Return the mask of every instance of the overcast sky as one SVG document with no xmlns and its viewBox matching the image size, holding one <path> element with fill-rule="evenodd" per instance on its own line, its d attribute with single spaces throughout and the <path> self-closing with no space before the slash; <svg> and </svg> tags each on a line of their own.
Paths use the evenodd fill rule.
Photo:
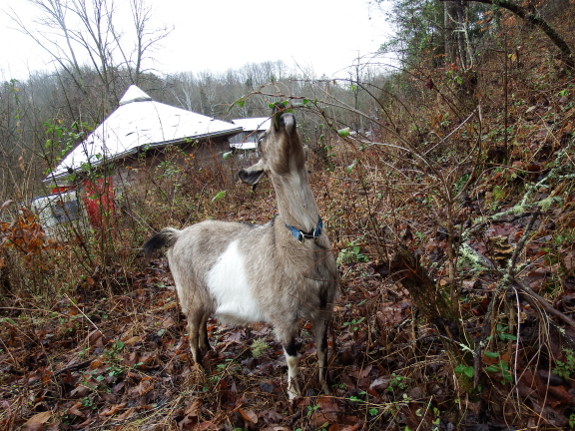
<svg viewBox="0 0 575 431">
<path fill-rule="evenodd" d="M 286 0 L 282 2 L 271 2 L 267 0 L 146 0 L 155 10 L 155 26 L 165 25 L 174 30 L 162 43 L 162 48 L 153 55 L 158 61 L 155 67 L 159 73 L 170 73 L 183 71 L 199 72 L 207 70 L 218 72 L 238 68 L 247 63 L 282 60 L 291 67 L 295 62 L 308 71 L 312 70 L 318 76 L 324 74 L 331 76 L 352 63 L 356 57 L 376 51 L 389 35 L 389 31 L 380 8 L 369 4 L 369 0 Z M 12 78 L 25 79 L 29 71 L 54 69 L 42 49 L 20 32 L 14 30 L 15 25 L 0 11 L 0 79 L 5 80 Z M 30 22 L 36 11 L 28 5 L 26 0 L 0 0 L 0 10 L 8 10 L 8 5 L 17 11 L 23 20 Z"/>
</svg>

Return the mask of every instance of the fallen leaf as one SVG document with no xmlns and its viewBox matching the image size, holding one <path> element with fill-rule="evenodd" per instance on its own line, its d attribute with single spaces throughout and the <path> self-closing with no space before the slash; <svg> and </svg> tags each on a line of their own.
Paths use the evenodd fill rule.
<svg viewBox="0 0 575 431">
<path fill-rule="evenodd" d="M 44 412 L 38 413 L 31 417 L 26 423 L 23 429 L 27 431 L 38 430 L 43 429 L 43 424 L 47 422 L 50 418 L 53 412 L 50 411 L 46 411 Z"/>
<path fill-rule="evenodd" d="M 244 410 L 240 408 L 239 410 L 238 410 L 244 420 L 248 421 L 252 423 L 257 424 L 258 420 L 258 416 L 251 410 Z"/>
<path fill-rule="evenodd" d="M 374 380 L 370 385 L 370 389 L 381 390 L 379 391 L 386 389 L 389 385 L 390 379 L 391 378 L 383 376 L 385 377 L 380 377 Z"/>
<path fill-rule="evenodd" d="M 81 404 L 82 403 L 78 402 L 76 403 L 68 409 L 68 413 L 71 414 L 75 415 L 79 417 L 86 417 L 84 416 L 86 415 L 77 408 L 81 406 Z"/>
<path fill-rule="evenodd" d="M 363 369 L 360 373 L 359 376 L 360 378 L 364 378 L 368 376 L 372 369 L 372 365 L 369 365 Z"/>
<path fill-rule="evenodd" d="M 74 398 L 81 398 L 87 396 L 90 392 L 91 390 L 85 386 L 81 385 L 74 389 L 70 392 L 70 396 Z"/>
<path fill-rule="evenodd" d="M 115 415 L 126 406 L 126 402 L 123 403 L 114 405 L 110 407 L 103 410 L 100 414 L 100 416 L 110 416 Z"/>
<path fill-rule="evenodd" d="M 184 413 L 185 415 L 198 416 L 202 404 L 200 400 L 196 400 L 190 404 L 186 409 Z"/>
<path fill-rule="evenodd" d="M 167 319 L 163 321 L 162 326 L 162 327 L 166 329 L 176 324 L 176 323 L 172 317 L 168 317 Z"/>
<path fill-rule="evenodd" d="M 128 418 L 134 413 L 135 409 L 136 408 L 132 407 L 127 410 L 127 411 L 120 415 L 115 419 L 119 420 L 123 420 Z"/>
<path fill-rule="evenodd" d="M 126 340 L 124 340 L 124 344 L 127 345 L 132 345 L 137 343 L 143 340 L 144 339 L 140 336 L 132 336 L 132 337 Z"/>
<path fill-rule="evenodd" d="M 149 391 L 153 388 L 153 382 L 149 380 L 151 379 L 149 378 L 144 378 L 138 385 L 132 388 L 128 391 L 130 397 L 135 397 L 140 396 Z"/>
</svg>

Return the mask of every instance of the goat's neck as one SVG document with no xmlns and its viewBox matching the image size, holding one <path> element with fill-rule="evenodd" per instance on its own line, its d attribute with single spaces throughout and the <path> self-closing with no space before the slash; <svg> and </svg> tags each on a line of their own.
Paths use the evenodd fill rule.
<svg viewBox="0 0 575 431">
<path fill-rule="evenodd" d="M 273 178 L 273 183 L 276 194 L 278 209 L 281 216 L 284 222 L 300 230 L 308 232 L 315 228 L 318 222 L 319 216 L 319 212 L 309 184 L 307 172 L 305 168 L 298 171 L 277 177 Z"/>
</svg>

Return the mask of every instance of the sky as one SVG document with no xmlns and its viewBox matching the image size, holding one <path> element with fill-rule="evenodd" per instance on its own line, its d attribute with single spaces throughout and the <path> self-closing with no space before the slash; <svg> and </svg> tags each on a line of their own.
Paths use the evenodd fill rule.
<svg viewBox="0 0 575 431">
<path fill-rule="evenodd" d="M 267 0 L 147 0 L 147 4 L 154 8 L 153 27 L 166 26 L 173 29 L 169 36 L 161 42 L 161 47 L 153 56 L 157 60 L 153 67 L 161 74 L 190 71 L 197 73 L 208 70 L 218 73 L 231 69 L 238 69 L 245 64 L 282 60 L 289 66 L 297 65 L 307 72 L 312 72 L 317 76 L 326 75 L 331 78 L 337 76 L 359 56 L 363 57 L 375 51 L 389 37 L 390 31 L 380 7 L 370 4 L 369 0 L 286 0 L 282 2 L 271 2 Z M 25 0 L 0 0 L 0 80 L 25 79 L 31 71 L 53 70 L 54 66 L 41 48 L 27 36 L 14 29 L 15 25 L 3 12 L 13 8 L 25 22 L 31 24 L 36 10 Z M 126 0 L 114 0 L 121 5 Z"/>
</svg>

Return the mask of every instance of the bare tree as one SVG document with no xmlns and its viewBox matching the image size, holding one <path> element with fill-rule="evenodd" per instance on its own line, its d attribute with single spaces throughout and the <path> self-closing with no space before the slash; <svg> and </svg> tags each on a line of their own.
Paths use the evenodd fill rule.
<svg viewBox="0 0 575 431">
<path fill-rule="evenodd" d="M 32 25 L 27 23 L 12 9 L 8 14 L 21 32 L 29 36 L 49 54 L 61 71 L 73 80 L 74 84 L 84 95 L 88 95 L 88 88 L 94 86 L 95 82 L 87 82 L 86 71 L 95 72 L 99 81 L 97 86 L 102 89 L 108 104 L 116 104 L 119 95 L 114 86 L 119 73 L 126 72 L 130 83 L 139 83 L 145 70 L 143 65 L 156 44 L 171 32 L 165 28 L 152 29 L 151 25 L 152 9 L 145 4 L 145 0 L 129 0 L 132 17 L 132 33 L 115 22 L 118 15 L 115 0 L 26 0 L 40 12 Z"/>
<path fill-rule="evenodd" d="M 148 55 L 158 44 L 163 39 L 168 36 L 171 30 L 166 27 L 156 28 L 150 28 L 153 14 L 153 8 L 146 5 L 145 0 L 130 0 L 130 4 L 132 15 L 132 22 L 135 39 L 135 43 L 131 52 L 126 52 L 124 45 L 119 43 L 118 46 L 126 68 L 129 74 L 131 83 L 141 85 L 142 75 L 147 71 L 143 66 L 144 61 L 150 59 Z M 115 39 L 119 41 L 121 36 L 116 30 L 115 26 L 111 26 Z"/>
</svg>

